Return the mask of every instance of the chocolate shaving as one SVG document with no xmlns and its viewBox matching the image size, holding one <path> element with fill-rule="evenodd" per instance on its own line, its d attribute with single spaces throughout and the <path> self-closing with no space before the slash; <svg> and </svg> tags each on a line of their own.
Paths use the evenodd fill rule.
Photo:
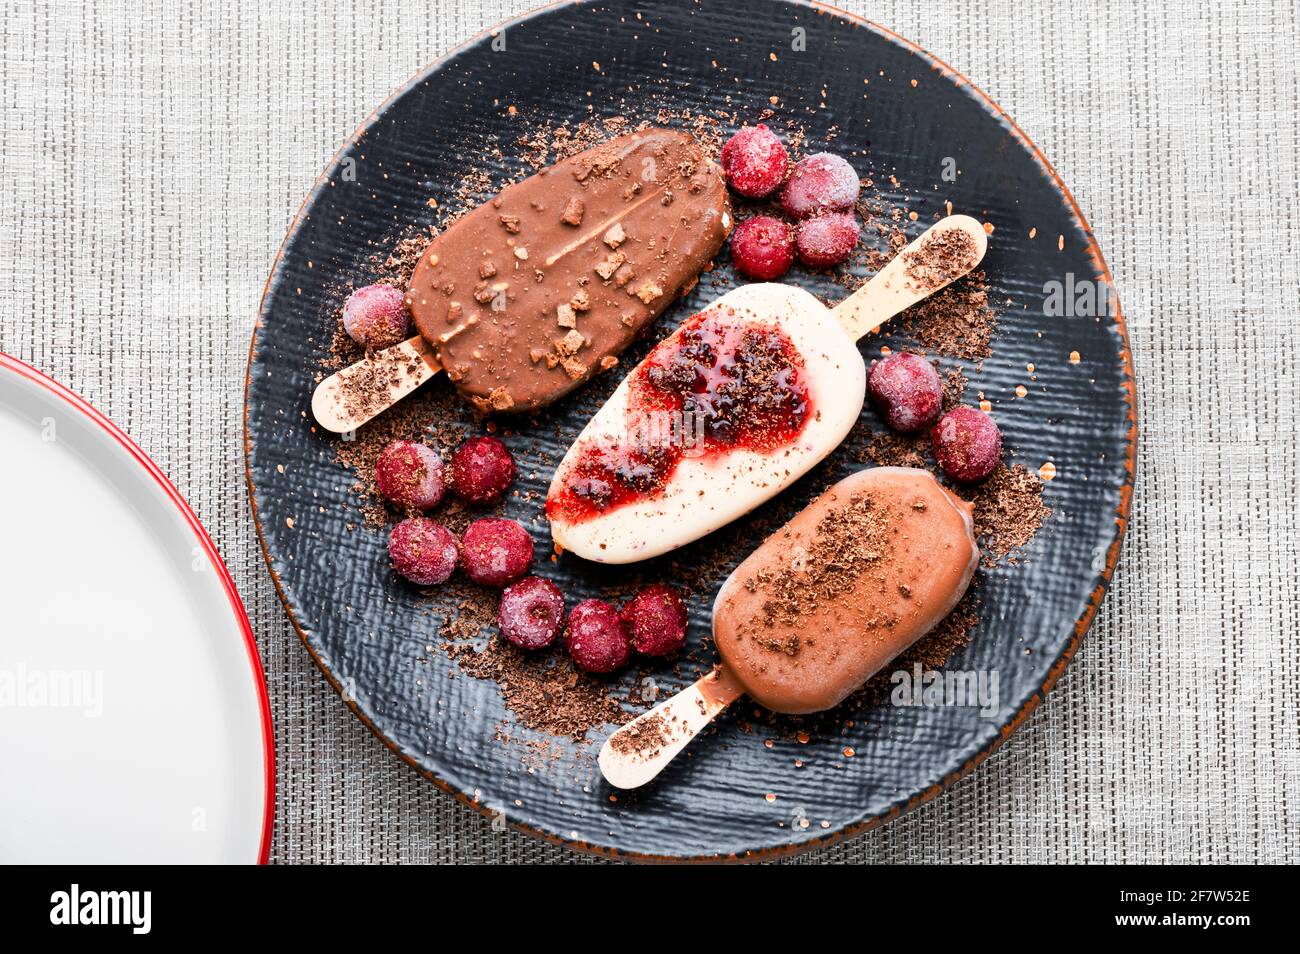
<svg viewBox="0 0 1300 954">
<path fill-rule="evenodd" d="M 855 586 L 865 569 L 883 556 L 886 533 L 884 518 L 871 497 L 855 495 L 842 505 L 831 509 L 819 521 L 805 552 L 796 556 L 793 565 L 776 572 L 762 571 L 744 582 L 747 589 L 763 591 L 767 596 L 762 605 L 761 624 L 769 628 L 794 626 L 803 615 L 817 607 L 820 602 L 833 600 Z M 758 646 L 794 657 L 801 649 L 801 638 L 796 631 L 778 637 L 759 629 L 750 636 Z"/>
<path fill-rule="evenodd" d="M 669 719 L 660 711 L 627 726 L 612 736 L 610 742 L 611 748 L 620 755 L 634 755 L 646 760 L 654 759 L 673 739 L 672 726 Z"/>
<path fill-rule="evenodd" d="M 989 303 L 985 275 L 981 271 L 953 284 L 905 311 L 900 318 L 903 331 L 912 336 L 925 348 L 949 357 L 978 362 L 991 354 L 990 342 L 996 322 L 996 314 Z"/>
<path fill-rule="evenodd" d="M 910 284 L 924 292 L 934 291 L 967 273 L 978 262 L 979 252 L 974 241 L 966 231 L 958 228 L 946 228 L 933 233 L 915 250 L 904 253 L 905 276 Z"/>
<path fill-rule="evenodd" d="M 1043 481 L 1019 463 L 1010 467 L 1003 463 L 984 481 L 971 489 L 958 488 L 958 492 L 975 505 L 974 522 L 976 535 L 985 548 L 984 565 L 991 567 L 1005 558 L 1013 564 L 1018 562 L 1015 552 L 1027 544 L 1053 512 L 1043 501 Z"/>
<path fill-rule="evenodd" d="M 568 661 L 551 654 L 530 655 L 494 635 L 480 652 L 465 642 L 445 642 L 441 648 L 468 675 L 497 682 L 506 705 L 525 727 L 582 741 L 591 729 L 626 722 L 628 714 L 619 703 L 609 695 L 605 684 L 575 669 Z"/>
</svg>

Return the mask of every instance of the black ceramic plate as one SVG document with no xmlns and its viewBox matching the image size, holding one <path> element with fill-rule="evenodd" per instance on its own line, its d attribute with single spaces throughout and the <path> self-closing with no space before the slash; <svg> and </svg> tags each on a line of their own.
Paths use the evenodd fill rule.
<svg viewBox="0 0 1300 954">
<path fill-rule="evenodd" d="M 1046 282 L 1110 282 L 1102 258 L 1078 210 L 1046 161 L 996 106 L 949 68 L 892 33 L 830 10 L 772 1 L 681 3 L 644 1 L 554 6 L 509 23 L 494 37 L 484 36 L 435 64 L 392 97 L 335 157 L 292 227 L 268 284 L 251 352 L 246 407 L 248 474 L 261 539 L 282 599 L 308 650 L 361 718 L 413 767 L 482 811 L 502 811 L 511 826 L 609 855 L 663 858 L 759 857 L 794 851 L 849 835 L 916 806 L 974 767 L 1024 719 L 1060 675 L 1094 616 L 1111 574 L 1127 516 L 1133 475 L 1136 421 L 1127 339 L 1118 310 L 1094 318 L 1044 315 Z M 801 742 L 743 701 L 649 788 L 612 802 L 589 750 L 561 740 L 564 758 L 530 766 L 494 735 L 513 721 L 494 682 L 463 677 L 441 653 L 425 654 L 455 606 L 397 583 L 386 566 L 386 533 L 347 529 L 350 475 L 335 462 L 333 444 L 309 425 L 308 402 L 343 281 L 367 281 L 370 257 L 412 223 L 432 223 L 431 195 L 446 207 L 466 166 L 483 163 L 500 182 L 524 168 L 510 151 L 525 125 L 621 114 L 651 119 L 663 106 L 700 112 L 720 108 L 754 122 L 765 108 L 808 129 L 808 149 L 830 148 L 898 183 L 894 197 L 920 212 L 916 235 L 946 200 L 996 226 L 984 268 L 1001 314 L 992 351 L 970 386 L 1000 399 L 998 415 L 1009 453 L 1033 469 L 1050 460 L 1059 468 L 1045 495 L 1055 514 L 1020 557 L 982 574 L 982 624 L 950 667 L 999 672 L 1000 707 L 992 720 L 971 708 L 860 707 L 850 729 Z M 829 461 L 748 519 L 640 572 L 694 575 L 691 641 L 707 639 L 711 598 L 729 567 L 717 565 L 720 552 L 740 555 L 834 480 L 860 467 L 861 438 L 852 437 Z M 544 494 L 550 466 L 618 381 L 606 374 L 510 438 L 521 463 L 520 489 Z M 567 557 L 540 566 L 574 601 L 628 584 L 629 574 Z M 661 319 L 656 335 L 672 327 L 717 293 L 705 282 Z M 539 505 L 515 499 L 506 510 L 548 540 Z M 829 299 L 843 295 L 826 277 L 795 269 L 788 278 Z M 685 682 L 665 666 L 655 677 L 668 690 Z M 953 183 L 941 177 L 949 158 L 962 172 Z M 724 250 L 715 275 L 732 278 Z M 897 338 L 862 343 L 871 354 Z M 1030 388 L 1024 400 L 1010 400 L 1017 384 Z M 867 409 L 864 424 L 884 429 Z"/>
</svg>

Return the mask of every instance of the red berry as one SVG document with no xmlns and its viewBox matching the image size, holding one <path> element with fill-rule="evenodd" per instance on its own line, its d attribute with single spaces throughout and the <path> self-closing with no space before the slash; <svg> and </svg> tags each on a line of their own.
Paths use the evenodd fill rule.
<svg viewBox="0 0 1300 954">
<path fill-rule="evenodd" d="M 581 602 L 571 611 L 565 638 L 568 651 L 577 665 L 592 673 L 609 673 L 625 664 L 630 656 L 630 642 L 616 611 L 609 603 L 596 599 L 589 599 Z"/>
<path fill-rule="evenodd" d="M 493 437 L 481 436 L 468 439 L 454 452 L 448 471 L 448 483 L 454 493 L 463 500 L 471 504 L 484 505 L 499 501 L 514 478 L 516 471 L 515 462 L 510 452 L 501 441 Z"/>
<path fill-rule="evenodd" d="M 762 124 L 742 128 L 725 144 L 721 152 L 721 164 L 729 186 L 744 197 L 759 198 L 772 193 L 785 178 L 789 163 L 788 155 L 782 140 Z"/>
<path fill-rule="evenodd" d="M 469 577 L 477 583 L 492 586 L 504 586 L 523 576 L 531 566 L 534 554 L 534 543 L 528 531 L 516 521 L 503 518 L 482 518 L 471 523 L 462 534 L 460 562 Z"/>
<path fill-rule="evenodd" d="M 437 505 L 444 495 L 443 462 L 437 452 L 425 445 L 404 441 L 394 441 L 385 447 L 376 462 L 375 475 L 377 490 L 390 502 L 400 507 L 428 510 Z"/>
<path fill-rule="evenodd" d="M 419 585 L 432 585 L 442 583 L 450 577 L 456 566 L 458 551 L 456 538 L 449 530 L 432 520 L 424 517 L 412 517 L 402 521 L 393 528 L 389 543 L 390 560 L 396 572 L 408 580 Z"/>
<path fill-rule="evenodd" d="M 792 230 L 786 222 L 767 216 L 756 216 L 745 221 L 736 228 L 731 237 L 731 249 L 732 259 L 738 271 L 750 278 L 763 281 L 773 280 L 784 274 L 793 263 L 794 255 Z"/>
<path fill-rule="evenodd" d="M 942 405 L 942 382 L 932 363 L 917 355 L 905 352 L 896 352 L 874 363 L 868 376 L 868 392 L 872 400 L 882 411 L 889 426 L 898 432 L 909 433 L 917 431 L 932 424 L 939 415 Z"/>
<path fill-rule="evenodd" d="M 1001 435 L 998 426 L 988 414 L 968 406 L 958 406 L 944 415 L 932 428 L 931 437 L 936 459 L 945 474 L 957 482 L 972 483 L 985 479 L 996 467 L 1001 455 Z"/>
<path fill-rule="evenodd" d="M 677 591 L 668 585 L 655 584 L 643 589 L 622 608 L 620 618 L 637 652 L 652 656 L 665 656 L 677 650 L 685 643 L 687 623 L 686 606 Z"/>
<path fill-rule="evenodd" d="M 845 260 L 859 241 L 860 228 L 856 216 L 851 213 L 830 212 L 803 220 L 796 227 L 796 250 L 800 261 L 813 268 L 829 268 Z"/>
<path fill-rule="evenodd" d="M 781 203 L 786 212 L 794 218 L 799 219 L 829 211 L 849 211 L 856 204 L 860 189 L 860 180 L 851 165 L 840 156 L 829 153 L 819 153 L 808 157 L 797 164 L 782 192 Z"/>
<path fill-rule="evenodd" d="M 393 285 L 375 284 L 356 289 L 345 301 L 342 311 L 345 332 L 359 344 L 369 349 L 382 349 L 399 343 L 408 336 L 410 320 L 406 310 L 404 293 Z"/>
<path fill-rule="evenodd" d="M 552 583 L 539 577 L 529 576 L 514 582 L 503 591 L 498 612 L 498 622 L 501 633 L 509 642 L 526 649 L 544 648 L 552 643 L 562 627 L 564 612 L 564 599 L 560 590 Z"/>
</svg>

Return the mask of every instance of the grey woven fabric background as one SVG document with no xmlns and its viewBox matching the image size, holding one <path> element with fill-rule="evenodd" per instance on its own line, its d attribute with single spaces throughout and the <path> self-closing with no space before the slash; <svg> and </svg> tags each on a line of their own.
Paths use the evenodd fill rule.
<svg viewBox="0 0 1300 954">
<path fill-rule="evenodd" d="M 1036 142 L 1072 189 L 1110 261 L 1128 320 L 1138 377 L 1141 438 L 1135 511 L 1113 588 L 1078 657 L 1046 703 L 997 755 L 935 802 L 887 827 L 798 861 L 1254 862 L 1300 860 L 1300 601 L 1297 415 L 1300 330 L 1300 85 L 1296 67 L 1300 14 L 1295 1 L 1215 4 L 1013 0 L 966 3 L 880 1 L 844 4 L 928 48 L 993 96 Z M 349 713 L 310 661 L 281 612 L 256 540 L 245 490 L 241 422 L 247 348 L 263 284 L 292 215 L 335 148 L 390 91 L 443 52 L 529 5 L 498 0 L 198 4 L 6 2 L 0 27 L 4 187 L 0 192 L 0 347 L 73 387 L 130 433 L 181 489 L 218 543 L 246 602 L 267 672 L 276 728 L 279 788 L 274 861 L 580 861 L 580 855 L 512 833 L 501 833 L 404 766 Z"/>
</svg>

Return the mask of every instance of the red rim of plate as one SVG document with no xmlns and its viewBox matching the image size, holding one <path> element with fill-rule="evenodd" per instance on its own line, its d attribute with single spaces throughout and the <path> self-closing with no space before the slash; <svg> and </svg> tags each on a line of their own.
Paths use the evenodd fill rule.
<svg viewBox="0 0 1300 954">
<path fill-rule="evenodd" d="M 0 351 L 0 368 L 10 370 L 41 387 L 80 412 L 103 430 L 133 458 L 158 485 L 183 516 L 216 570 L 242 634 L 256 685 L 262 725 L 265 797 L 258 864 L 268 864 L 274 822 L 276 783 L 274 733 L 264 672 L 247 613 L 233 580 L 218 550 L 196 515 L 179 492 L 147 454 L 128 436 L 109 419 L 73 391 L 26 363 Z"/>
</svg>

